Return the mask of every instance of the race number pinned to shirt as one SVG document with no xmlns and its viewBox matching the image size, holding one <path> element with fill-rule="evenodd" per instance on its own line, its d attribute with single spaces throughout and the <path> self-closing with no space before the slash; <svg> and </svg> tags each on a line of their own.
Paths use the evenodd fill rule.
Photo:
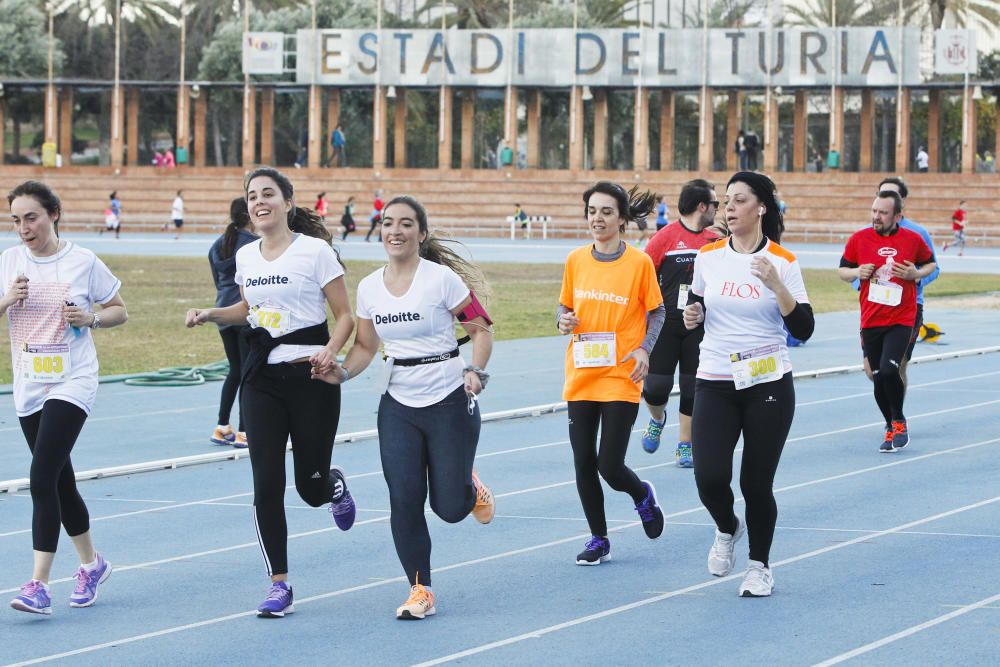
<svg viewBox="0 0 1000 667">
<path fill-rule="evenodd" d="M 254 328 L 265 328 L 273 339 L 287 334 L 291 329 L 291 313 L 289 309 L 264 304 L 260 304 L 250 308 L 247 318 L 248 323 Z"/>
<path fill-rule="evenodd" d="M 65 343 L 41 344 L 24 343 L 21 355 L 21 367 L 22 377 L 29 382 L 48 383 L 60 383 L 66 381 L 69 375 L 71 367 L 70 360 L 69 344 Z"/>
<path fill-rule="evenodd" d="M 875 280 L 871 280 L 869 284 L 868 295 L 868 300 L 875 303 L 892 307 L 900 305 L 902 299 L 903 291 L 902 286 L 890 281 Z"/>
<path fill-rule="evenodd" d="M 615 332 L 593 332 L 591 333 L 573 334 L 573 352 L 574 364 L 576 368 L 604 367 L 615 366 L 617 362 Z"/>
<path fill-rule="evenodd" d="M 778 344 L 755 348 L 747 351 L 730 354 L 732 374 L 736 390 L 741 390 L 755 385 L 778 380 L 783 376 L 783 367 Z"/>
<path fill-rule="evenodd" d="M 685 309 L 688 303 L 688 294 L 690 289 L 690 285 L 684 284 L 679 284 L 678 297 L 676 305 L 678 309 L 683 310 Z"/>
</svg>

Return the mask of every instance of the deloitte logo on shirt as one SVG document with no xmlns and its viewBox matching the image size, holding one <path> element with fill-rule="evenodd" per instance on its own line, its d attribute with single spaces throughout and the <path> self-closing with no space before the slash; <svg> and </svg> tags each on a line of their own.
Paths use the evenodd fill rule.
<svg viewBox="0 0 1000 667">
<path fill-rule="evenodd" d="M 401 312 L 399 313 L 391 313 L 385 316 L 377 314 L 375 314 L 375 324 L 379 325 L 406 322 L 419 321 L 422 319 L 419 313 L 413 312 Z"/>
<path fill-rule="evenodd" d="M 249 287 L 273 285 L 284 285 L 289 284 L 289 278 L 286 276 L 281 276 L 276 274 L 270 276 L 248 277 L 245 282 L 245 287 Z"/>
</svg>

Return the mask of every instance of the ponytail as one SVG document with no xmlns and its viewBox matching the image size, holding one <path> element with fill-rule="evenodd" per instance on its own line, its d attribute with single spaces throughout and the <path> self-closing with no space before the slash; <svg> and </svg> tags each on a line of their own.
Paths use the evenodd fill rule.
<svg viewBox="0 0 1000 667">
<path fill-rule="evenodd" d="M 220 259 L 228 259 L 234 255 L 240 230 L 250 227 L 251 223 L 245 199 L 241 197 L 232 200 L 230 206 L 229 222 L 223 234 L 223 239 L 220 250 Z"/>
<path fill-rule="evenodd" d="M 339 263 L 346 270 L 338 250 L 333 244 L 333 236 L 323 223 L 321 218 L 312 210 L 294 205 L 288 216 L 288 227 L 293 232 L 320 239 L 329 244 L 333 249 Z"/>
</svg>

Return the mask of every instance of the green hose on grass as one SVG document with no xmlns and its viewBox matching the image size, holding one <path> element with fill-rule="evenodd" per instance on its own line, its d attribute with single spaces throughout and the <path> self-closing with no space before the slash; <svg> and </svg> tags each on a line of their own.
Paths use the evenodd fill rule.
<svg viewBox="0 0 1000 667">
<path fill-rule="evenodd" d="M 228 361 L 224 360 L 201 366 L 185 367 L 166 367 L 153 372 L 122 376 L 106 379 L 102 378 L 100 382 L 108 382 L 123 381 L 126 385 L 141 386 L 175 387 L 201 385 L 208 381 L 224 380 L 228 374 L 229 366 Z"/>
</svg>

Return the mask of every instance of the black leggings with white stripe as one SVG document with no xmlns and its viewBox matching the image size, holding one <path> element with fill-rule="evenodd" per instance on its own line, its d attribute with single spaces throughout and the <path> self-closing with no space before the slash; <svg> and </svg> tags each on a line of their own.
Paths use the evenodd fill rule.
<svg viewBox="0 0 1000 667">
<path fill-rule="evenodd" d="M 767 564 L 777 518 L 777 508 L 773 492 L 773 482 L 780 457 L 791 426 L 795 408 L 795 397 L 792 375 L 789 371 L 780 380 L 761 384 L 737 391 L 732 381 L 697 380 L 692 428 L 693 453 L 696 481 L 700 498 L 721 532 L 731 534 L 736 530 L 736 516 L 734 512 L 734 496 L 731 486 L 735 449 L 741 434 L 744 440 L 740 478 L 740 488 L 746 504 L 746 525 L 749 537 L 750 558 Z"/>
<path fill-rule="evenodd" d="M 269 575 L 287 574 L 287 527 L 284 505 L 286 475 L 285 464 L 287 441 L 291 437 L 295 484 L 300 497 L 313 508 L 329 503 L 334 489 L 334 482 L 330 470 L 333 446 L 338 426 L 341 402 L 340 386 L 310 379 L 310 364 L 306 362 L 295 363 L 267 364 L 251 379 L 245 382 L 241 391 L 241 414 L 245 422 L 253 475 L 255 520 L 260 543 Z"/>
</svg>

